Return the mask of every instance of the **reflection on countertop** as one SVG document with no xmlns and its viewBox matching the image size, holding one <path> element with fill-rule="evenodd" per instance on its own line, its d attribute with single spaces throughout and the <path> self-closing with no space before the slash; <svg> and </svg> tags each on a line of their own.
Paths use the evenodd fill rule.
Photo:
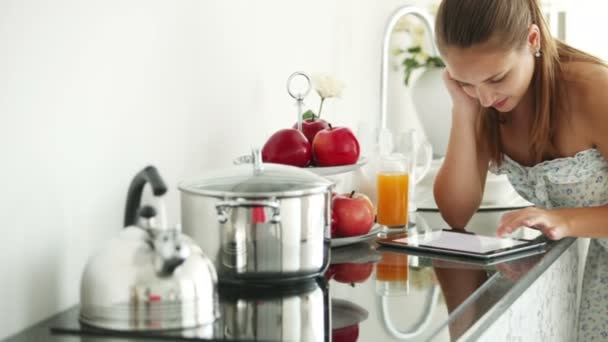
<svg viewBox="0 0 608 342">
<path fill-rule="evenodd" d="M 509 307 L 572 244 L 573 238 L 547 244 L 546 253 L 489 266 L 417 255 L 400 250 L 379 247 L 372 240 L 332 249 L 331 264 L 323 277 L 287 286 L 272 288 L 220 288 L 220 302 L 222 317 L 212 325 L 191 330 L 156 333 L 145 335 L 117 334 L 81 326 L 78 322 L 78 307 L 74 307 L 7 340 L 11 342 L 24 341 L 131 341 L 144 337 L 149 340 L 222 340 L 312 341 L 329 340 L 330 335 L 334 341 L 451 341 L 463 336 L 478 336 L 505 312 Z M 502 212 L 484 212 L 476 215 L 469 229 L 480 234 L 493 234 L 492 224 L 498 220 Z M 416 214 L 416 224 L 411 231 L 445 228 L 438 213 L 425 212 Z M 534 236 L 536 232 L 525 232 L 526 237 Z"/>
</svg>

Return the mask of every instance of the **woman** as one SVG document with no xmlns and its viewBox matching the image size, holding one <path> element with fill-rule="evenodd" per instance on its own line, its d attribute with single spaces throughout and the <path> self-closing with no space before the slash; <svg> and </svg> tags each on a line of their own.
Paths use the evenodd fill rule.
<svg viewBox="0 0 608 342">
<path fill-rule="evenodd" d="M 504 214 L 496 234 L 504 235 L 524 226 L 536 228 L 552 240 L 570 236 L 591 238 L 584 278 L 579 324 L 579 340 L 608 340 L 608 94 L 608 70 L 602 61 L 552 38 L 536 0 L 443 0 L 437 15 L 436 28 L 437 44 L 446 64 L 444 80 L 453 101 L 452 125 L 447 153 L 434 185 L 435 199 L 446 222 L 455 228 L 463 228 L 480 205 L 487 171 L 507 175 L 515 190 L 536 206 Z"/>
</svg>

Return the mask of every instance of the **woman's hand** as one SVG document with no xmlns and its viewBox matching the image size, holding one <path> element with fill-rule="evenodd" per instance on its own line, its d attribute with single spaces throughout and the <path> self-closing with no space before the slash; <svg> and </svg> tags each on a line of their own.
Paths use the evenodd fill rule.
<svg viewBox="0 0 608 342">
<path fill-rule="evenodd" d="M 550 239 L 557 240 L 569 235 L 570 230 L 568 217 L 559 210 L 554 210 L 542 209 L 534 207 L 531 207 L 519 210 L 510 212 L 503 215 L 500 221 L 496 232 L 499 237 L 510 233 L 522 227 L 523 226 L 539 230 Z"/>
<path fill-rule="evenodd" d="M 443 80 L 447 88 L 453 103 L 453 110 L 460 115 L 468 115 L 472 118 L 476 117 L 480 110 L 480 105 L 478 100 L 468 95 L 463 89 L 461 85 L 454 80 L 446 69 L 445 69 L 443 73 Z"/>
</svg>

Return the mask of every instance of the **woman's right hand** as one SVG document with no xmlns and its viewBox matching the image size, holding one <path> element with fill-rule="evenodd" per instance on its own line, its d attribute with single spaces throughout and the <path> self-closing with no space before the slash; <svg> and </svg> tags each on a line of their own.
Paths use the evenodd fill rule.
<svg viewBox="0 0 608 342">
<path fill-rule="evenodd" d="M 453 103 L 453 112 L 459 115 L 465 115 L 474 118 L 477 116 L 480 110 L 480 106 L 479 101 L 475 98 L 468 95 L 460 84 L 452 78 L 447 69 L 445 69 L 443 73 L 443 80 L 447 88 Z"/>
</svg>

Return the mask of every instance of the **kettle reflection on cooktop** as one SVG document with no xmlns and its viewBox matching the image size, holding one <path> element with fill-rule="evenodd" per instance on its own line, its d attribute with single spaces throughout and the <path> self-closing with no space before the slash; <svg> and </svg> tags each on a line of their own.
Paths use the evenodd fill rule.
<svg viewBox="0 0 608 342">
<path fill-rule="evenodd" d="M 227 340 L 231 341 L 252 340 L 275 341 L 329 341 L 331 328 L 328 284 L 324 278 L 313 278 L 294 284 L 283 284 L 279 286 L 223 286 L 219 288 L 220 317 L 213 323 L 191 329 L 160 331 L 141 331 L 137 332 L 104 330 L 86 325 L 78 322 L 78 308 L 71 309 L 62 314 L 51 328 L 52 334 L 62 334 L 81 335 L 83 340 L 90 338 L 103 342 L 105 337 L 124 338 L 151 338 L 201 341 L 208 340 Z"/>
</svg>

